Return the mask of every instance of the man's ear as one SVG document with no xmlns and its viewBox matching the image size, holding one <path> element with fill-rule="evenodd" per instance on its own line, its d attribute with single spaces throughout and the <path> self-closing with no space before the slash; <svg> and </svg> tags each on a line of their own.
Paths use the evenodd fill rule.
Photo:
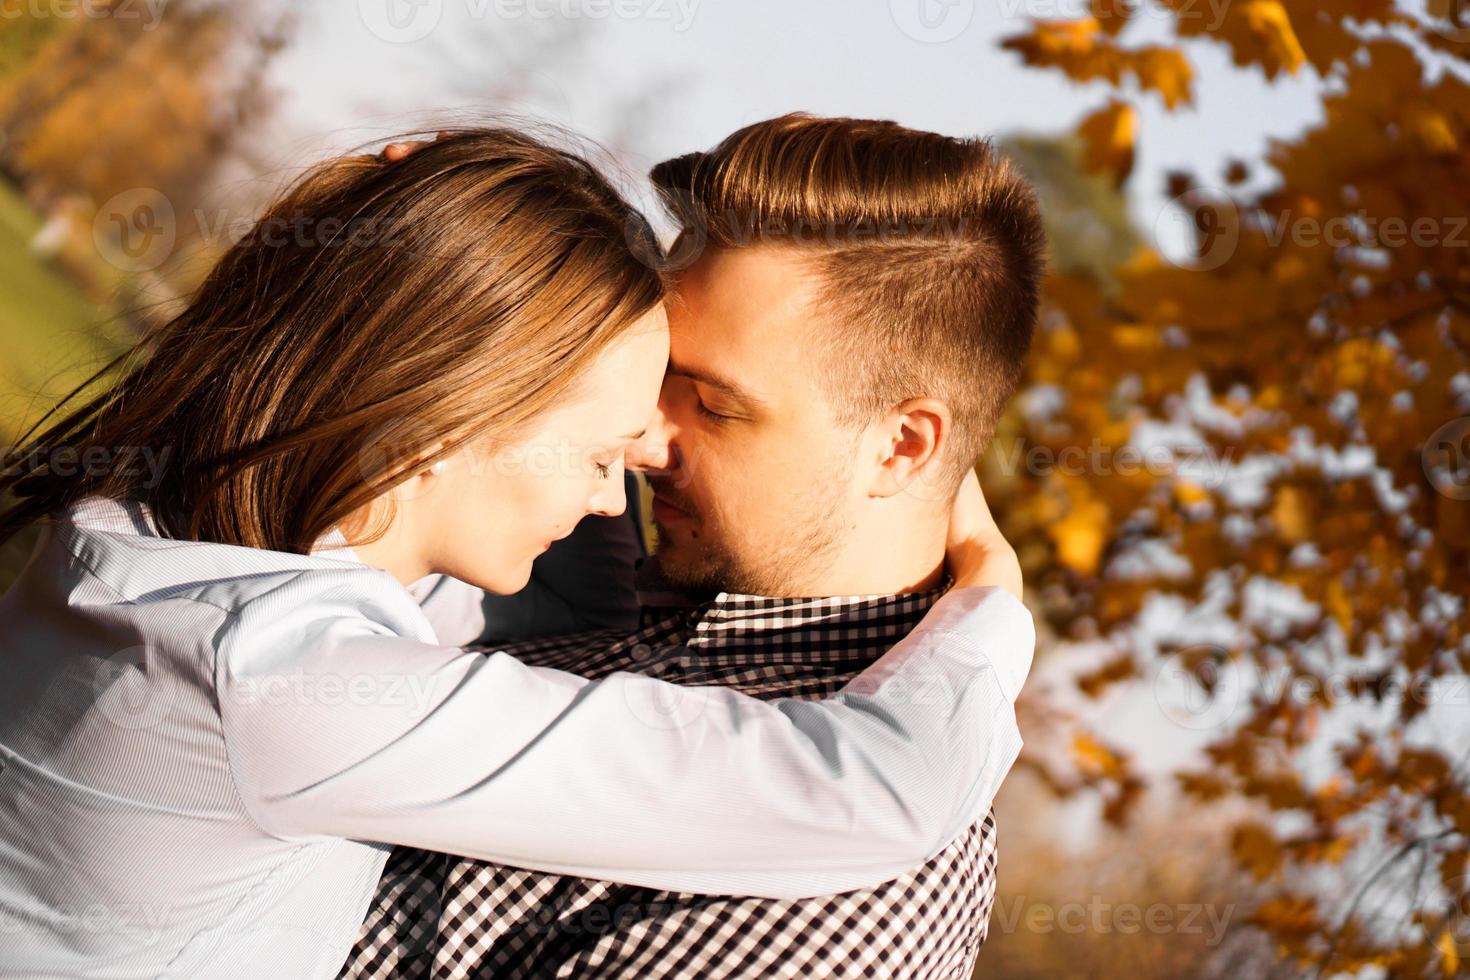
<svg viewBox="0 0 1470 980">
<path fill-rule="evenodd" d="M 872 458 L 876 465 L 869 491 L 870 496 L 887 498 L 906 493 L 918 493 L 926 499 L 939 499 L 944 496 L 945 470 L 943 459 L 948 451 L 952 428 L 952 417 L 948 406 L 941 400 L 927 397 L 911 399 L 899 404 L 882 420 L 870 428 Z"/>
</svg>

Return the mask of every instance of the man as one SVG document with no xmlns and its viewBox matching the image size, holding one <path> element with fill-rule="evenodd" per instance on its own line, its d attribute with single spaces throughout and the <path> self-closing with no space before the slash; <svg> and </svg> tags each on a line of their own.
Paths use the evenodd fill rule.
<svg viewBox="0 0 1470 980">
<path fill-rule="evenodd" d="M 887 123 L 797 116 L 768 120 L 737 132 L 713 149 L 656 166 L 652 179 L 683 231 L 675 244 L 670 363 L 657 425 L 642 448 L 659 533 L 656 557 L 643 569 L 643 629 L 533 641 L 505 648 L 525 661 L 596 676 L 633 670 L 686 684 L 733 686 L 753 695 L 817 697 L 836 690 L 912 628 L 944 589 L 943 557 L 950 502 L 988 442 L 1020 372 L 1035 322 L 1043 237 L 1030 188 L 983 142 L 956 140 Z M 392 858 L 346 975 L 371 977 L 968 977 L 985 934 L 995 891 L 996 841 L 993 817 L 988 815 L 917 869 L 874 889 L 796 900 L 696 895 L 555 875 L 400 849 Z M 650 724 L 676 725 L 689 704 L 629 706 Z M 999 668 L 1002 703 L 1014 701 L 1029 664 Z M 1000 761 L 1008 768 L 1020 746 L 1014 738 Z"/>
</svg>

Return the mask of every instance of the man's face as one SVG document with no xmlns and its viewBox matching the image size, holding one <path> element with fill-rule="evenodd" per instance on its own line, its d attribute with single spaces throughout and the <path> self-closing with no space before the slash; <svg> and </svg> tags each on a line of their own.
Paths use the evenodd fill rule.
<svg viewBox="0 0 1470 980">
<path fill-rule="evenodd" d="M 840 426 L 818 380 L 827 354 L 815 338 L 814 310 L 818 284 L 797 253 L 774 245 L 733 250 L 711 249 L 681 275 L 669 307 L 671 339 L 669 368 L 659 404 L 664 425 L 654 438 L 668 441 L 668 469 L 649 474 L 659 535 L 658 556 L 661 570 L 673 584 L 693 591 L 718 590 L 766 595 L 821 595 L 821 575 L 833 563 L 857 501 L 858 431 Z"/>
</svg>

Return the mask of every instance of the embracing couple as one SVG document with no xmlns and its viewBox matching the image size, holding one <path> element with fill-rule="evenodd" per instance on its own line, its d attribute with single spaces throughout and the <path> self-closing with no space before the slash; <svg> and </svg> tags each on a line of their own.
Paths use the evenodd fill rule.
<svg viewBox="0 0 1470 980">
<path fill-rule="evenodd" d="M 1043 241 L 1033 192 L 987 145 L 871 121 L 787 115 L 655 167 L 651 178 L 680 233 L 665 251 L 642 216 L 583 158 L 508 129 L 466 130 L 316 167 L 222 258 L 183 313 L 117 365 L 115 380 L 27 438 L 0 474 L 0 540 L 41 521 L 37 551 L 0 608 L 0 974 L 19 977 L 968 977 L 994 904 L 997 836 L 990 804 L 1021 747 L 1012 707 L 1030 667 L 1034 637 L 1014 553 L 998 533 L 972 471 L 1020 375 L 1035 321 Z M 158 477 L 50 465 L 89 446 L 146 445 L 168 460 Z M 361 222 L 395 229 L 391 240 L 281 240 L 264 229 L 305 216 L 318 229 Z M 625 469 L 645 474 L 658 540 L 646 552 Z"/>
</svg>

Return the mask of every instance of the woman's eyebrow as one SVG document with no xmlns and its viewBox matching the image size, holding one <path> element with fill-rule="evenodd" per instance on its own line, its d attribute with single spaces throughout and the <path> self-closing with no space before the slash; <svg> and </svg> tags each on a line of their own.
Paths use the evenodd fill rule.
<svg viewBox="0 0 1470 980">
<path fill-rule="evenodd" d="M 716 389 L 734 399 L 752 407 L 762 407 L 763 401 L 735 382 L 718 374 L 688 365 L 683 365 L 670 360 L 667 371 L 668 375 L 683 377 Z"/>
</svg>

